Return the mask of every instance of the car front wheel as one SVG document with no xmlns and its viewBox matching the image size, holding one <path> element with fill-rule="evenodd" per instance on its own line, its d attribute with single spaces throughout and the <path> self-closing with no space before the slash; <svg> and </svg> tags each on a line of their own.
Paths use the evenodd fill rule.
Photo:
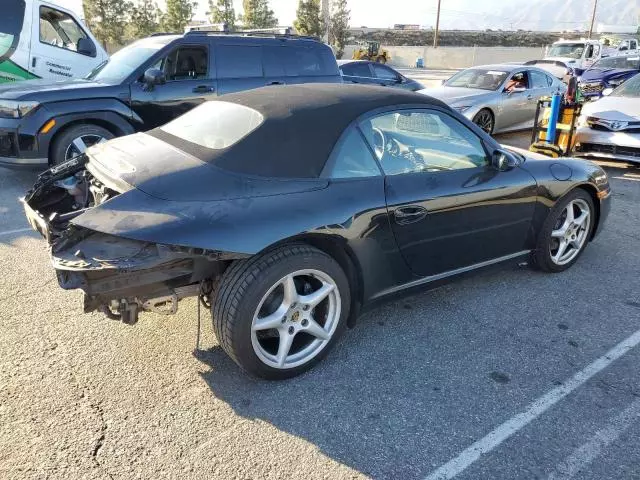
<svg viewBox="0 0 640 480">
<path fill-rule="evenodd" d="M 223 275 L 212 308 L 214 330 L 222 348 L 243 369 L 252 375 L 268 379 L 283 379 L 295 376 L 311 368 L 325 356 L 344 330 L 350 306 L 350 294 L 347 278 L 337 262 L 323 252 L 303 244 L 295 244 L 278 248 L 247 260 L 235 263 Z"/>
<path fill-rule="evenodd" d="M 491 135 L 494 129 L 494 117 L 491 111 L 487 109 L 482 109 L 474 116 L 473 121 L 475 124 L 488 134 Z"/>
<path fill-rule="evenodd" d="M 558 202 L 547 218 L 540 233 L 533 258 L 535 266 L 547 272 L 558 272 L 566 270 L 575 263 L 584 250 L 591 236 L 595 220 L 593 199 L 584 189 L 576 189 Z"/>
<path fill-rule="evenodd" d="M 50 162 L 51 166 L 60 164 L 82 154 L 84 154 L 87 148 L 114 138 L 114 134 L 108 130 L 97 125 L 89 124 L 82 124 L 70 127 L 59 135 L 55 140 L 52 148 Z"/>
</svg>

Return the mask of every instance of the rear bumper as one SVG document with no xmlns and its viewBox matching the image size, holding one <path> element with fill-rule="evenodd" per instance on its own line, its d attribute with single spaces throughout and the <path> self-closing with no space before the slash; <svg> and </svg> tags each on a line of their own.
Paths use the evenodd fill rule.
<svg viewBox="0 0 640 480">
<path fill-rule="evenodd" d="M 601 130 L 596 130 L 589 127 L 580 127 L 576 131 L 574 156 L 586 158 L 597 158 L 630 161 L 640 163 L 640 133 L 628 133 L 623 131 L 617 132 Z"/>
</svg>

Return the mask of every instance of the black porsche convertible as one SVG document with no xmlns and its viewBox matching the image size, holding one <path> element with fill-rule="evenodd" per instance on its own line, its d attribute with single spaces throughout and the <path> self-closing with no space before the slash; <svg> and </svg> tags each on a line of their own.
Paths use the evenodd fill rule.
<svg viewBox="0 0 640 480">
<path fill-rule="evenodd" d="M 247 373 L 271 379 L 287 378 L 305 371 L 325 356 L 342 332 L 377 302 L 421 288 L 430 288 L 469 272 L 500 263 L 525 260 L 543 271 L 560 272 L 572 266 L 600 229 L 610 209 L 610 190 L 606 172 L 591 162 L 572 159 L 553 159 L 502 147 L 465 118 L 437 100 L 422 95 L 376 87 L 316 84 L 266 88 L 230 95 L 206 103 L 160 128 L 98 144 L 83 155 L 44 172 L 23 200 L 28 220 L 50 243 L 52 260 L 61 288 L 84 290 L 84 311 L 102 310 L 108 317 L 134 323 L 141 311 L 175 314 L 180 299 L 193 295 L 212 310 L 214 330 L 222 347 Z"/>
</svg>

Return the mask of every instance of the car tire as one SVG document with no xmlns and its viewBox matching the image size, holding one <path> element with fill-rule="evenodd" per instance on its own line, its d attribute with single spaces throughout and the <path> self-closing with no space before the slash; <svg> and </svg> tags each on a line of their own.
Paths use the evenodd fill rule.
<svg viewBox="0 0 640 480">
<path fill-rule="evenodd" d="M 472 121 L 487 134 L 492 135 L 495 125 L 495 118 L 493 114 L 490 110 L 485 108 L 479 111 L 474 117 Z"/>
<path fill-rule="evenodd" d="M 51 166 L 57 165 L 74 157 L 85 152 L 81 151 L 97 143 L 114 138 L 114 134 L 105 128 L 92 124 L 73 125 L 59 134 L 54 140 L 50 154 L 49 162 Z"/>
<path fill-rule="evenodd" d="M 532 256 L 533 266 L 543 271 L 554 273 L 561 272 L 571 267 L 583 253 L 591 237 L 596 220 L 593 200 L 589 193 L 579 188 L 574 190 L 561 199 L 551 211 L 545 221 L 539 234 L 536 246 Z M 559 252 L 564 241 L 566 243 L 564 253 Z M 569 216 L 573 216 L 573 221 Z"/>
<path fill-rule="evenodd" d="M 235 262 L 223 274 L 212 305 L 213 328 L 220 344 L 227 354 L 245 371 L 251 375 L 271 380 L 280 380 L 296 376 L 313 367 L 329 352 L 345 329 L 350 305 L 350 289 L 346 275 L 337 262 L 325 253 L 305 244 L 295 244 L 279 247 L 246 260 Z M 315 299 L 321 299 L 315 304 Z"/>
</svg>

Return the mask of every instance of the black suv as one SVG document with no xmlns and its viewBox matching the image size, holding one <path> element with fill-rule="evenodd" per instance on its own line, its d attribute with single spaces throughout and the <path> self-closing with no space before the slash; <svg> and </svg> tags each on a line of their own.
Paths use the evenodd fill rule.
<svg viewBox="0 0 640 480">
<path fill-rule="evenodd" d="M 55 165 L 76 156 L 90 146 L 114 137 L 155 128 L 184 113 L 198 104 L 218 95 L 270 85 L 317 82 L 340 83 L 342 79 L 331 48 L 311 37 L 257 33 L 227 34 L 194 31 L 183 35 L 156 35 L 136 42 L 115 53 L 109 60 L 95 69 L 87 78 L 60 82 L 35 80 L 0 87 L 0 166 L 41 166 Z"/>
</svg>

